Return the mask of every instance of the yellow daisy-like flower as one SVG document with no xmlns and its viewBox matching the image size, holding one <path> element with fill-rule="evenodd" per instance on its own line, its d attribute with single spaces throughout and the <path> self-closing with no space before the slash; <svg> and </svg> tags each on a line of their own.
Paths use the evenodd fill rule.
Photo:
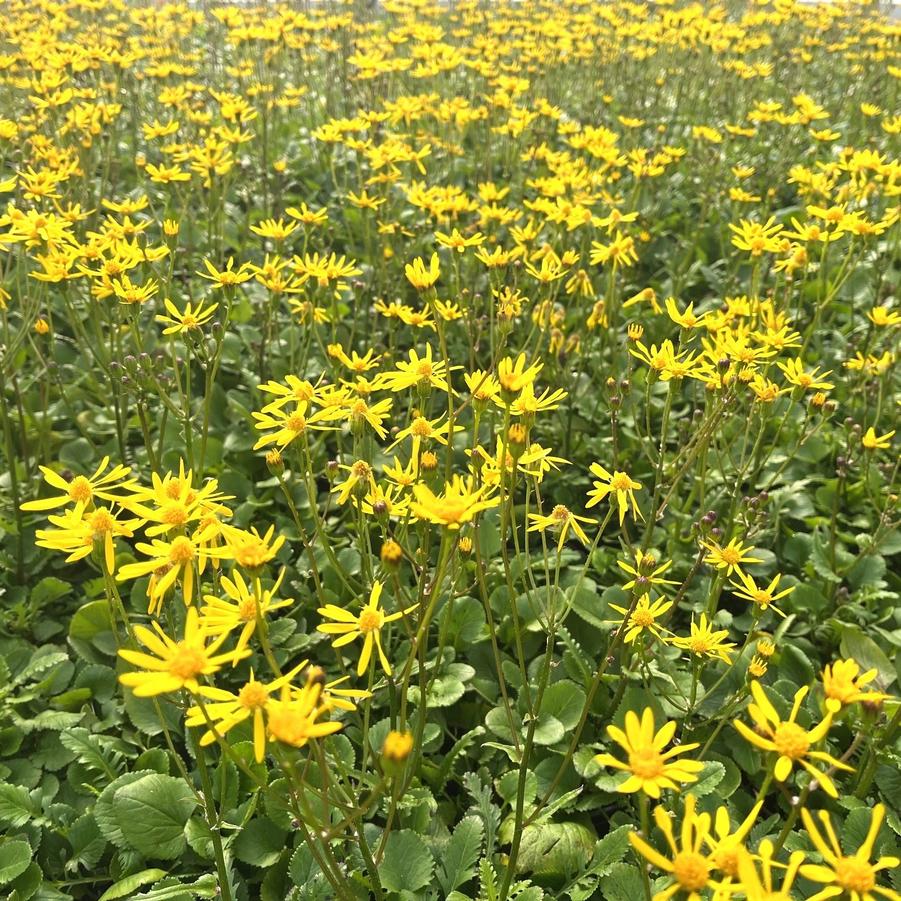
<svg viewBox="0 0 901 901">
<path fill-rule="evenodd" d="M 641 484 L 633 480 L 626 472 L 618 471 L 611 473 L 597 463 L 593 463 L 588 470 L 599 479 L 593 482 L 594 488 L 589 493 L 589 500 L 586 504 L 586 508 L 590 508 L 601 502 L 607 495 L 613 495 L 618 505 L 619 513 L 619 524 L 622 525 L 630 503 L 633 515 L 639 519 L 643 519 L 635 498 L 634 491 L 641 489 Z"/>
<path fill-rule="evenodd" d="M 320 624 L 316 631 L 340 636 L 332 642 L 332 647 L 338 648 L 342 647 L 363 636 L 364 641 L 357 668 L 357 673 L 360 677 L 366 672 L 375 645 L 382 668 L 387 675 L 391 675 L 392 669 L 383 649 L 381 641 L 381 630 L 386 624 L 399 619 L 415 609 L 415 605 L 403 610 L 386 615 L 380 607 L 380 601 L 383 585 L 381 581 L 374 581 L 368 601 L 358 615 L 330 603 L 318 610 L 319 614 L 334 621 Z"/>
<path fill-rule="evenodd" d="M 657 619 L 664 615 L 673 605 L 673 601 L 667 601 L 662 597 L 652 602 L 647 594 L 639 598 L 630 614 L 629 609 L 612 604 L 608 606 L 622 615 L 626 620 L 628 629 L 623 639 L 625 643 L 632 643 L 646 632 L 659 639 L 663 630 L 657 623 Z"/>
<path fill-rule="evenodd" d="M 754 549 L 749 546 L 744 546 L 740 540 L 733 538 L 724 547 L 715 542 L 701 542 L 701 546 L 707 550 L 708 554 L 704 559 L 705 563 L 725 572 L 725 576 L 730 576 L 734 572 L 742 573 L 741 566 L 748 563 L 761 563 L 760 559 L 747 556 Z"/>
<path fill-rule="evenodd" d="M 617 790 L 623 793 L 642 791 L 654 798 L 659 798 L 663 789 L 679 790 L 679 783 L 696 782 L 704 763 L 690 760 L 674 760 L 677 756 L 698 748 L 698 743 L 677 746 L 667 751 L 663 750 L 675 734 L 677 726 L 675 721 L 666 722 L 659 731 L 655 730 L 654 714 L 651 708 L 645 708 L 641 718 L 633 711 L 628 711 L 625 718 L 625 731 L 613 725 L 607 727 L 608 736 L 625 750 L 628 756 L 627 762 L 621 761 L 608 752 L 596 755 L 594 759 L 598 764 L 629 772 L 630 776 Z"/>
<path fill-rule="evenodd" d="M 150 697 L 183 689 L 196 693 L 200 687 L 199 678 L 217 672 L 223 665 L 250 655 L 250 650 L 232 651 L 222 654 L 216 653 L 228 636 L 226 632 L 207 644 L 209 637 L 200 626 L 199 616 L 195 608 L 188 608 L 183 639 L 178 642 L 169 637 L 155 621 L 152 629 L 141 625 L 135 626 L 134 633 L 136 638 L 150 653 L 127 649 L 118 650 L 119 656 L 128 662 L 142 668 L 141 671 L 124 673 L 119 676 L 120 683 L 132 688 L 137 697 Z"/>
<path fill-rule="evenodd" d="M 549 515 L 545 515 L 537 513 L 530 513 L 528 517 L 532 524 L 527 528 L 531 532 L 538 531 L 542 532 L 549 528 L 559 529 L 559 537 L 556 550 L 561 550 L 570 528 L 584 545 L 591 544 L 580 522 L 595 525 L 595 520 L 573 514 L 566 506 L 558 504 L 554 507 Z"/>
<path fill-rule="evenodd" d="M 143 523 L 141 519 L 120 519 L 120 513 L 103 506 L 87 511 L 80 503 L 72 510 L 65 510 L 62 515 L 49 515 L 49 522 L 57 528 L 36 530 L 36 545 L 67 553 L 66 562 L 74 562 L 89 556 L 97 545 L 102 547 L 106 569 L 110 573 L 115 573 L 115 537 L 133 537 L 133 531 Z"/>
<path fill-rule="evenodd" d="M 138 542 L 135 548 L 150 559 L 124 565 L 119 571 L 117 579 L 121 581 L 138 578 L 153 573 L 159 577 L 151 581 L 149 591 L 152 601 L 158 602 L 180 577 L 185 604 L 190 605 L 193 598 L 195 573 L 203 571 L 207 558 L 223 556 L 223 551 L 206 547 L 204 530 L 198 530 L 190 535 L 179 535 L 169 541 L 156 538 L 150 543 Z"/>
<path fill-rule="evenodd" d="M 891 697 L 879 691 L 863 690 L 879 673 L 875 667 L 861 674 L 859 665 L 854 659 L 836 660 L 833 664 L 825 666 L 822 675 L 827 710 L 834 714 L 839 712 L 844 706 L 857 702 L 880 702 Z"/>
<path fill-rule="evenodd" d="M 694 795 L 688 794 L 685 800 L 685 806 L 678 844 L 675 838 L 672 821 L 666 810 L 661 805 L 654 809 L 654 820 L 665 838 L 672 856 L 666 857 L 655 849 L 637 832 L 629 833 L 629 839 L 634 849 L 655 867 L 668 873 L 672 880 L 671 884 L 653 896 L 653 901 L 667 901 L 679 892 L 684 892 L 688 901 L 701 901 L 705 889 L 711 888 L 719 892 L 724 890 L 723 883 L 712 876 L 715 866 L 711 852 L 704 853 L 704 846 L 710 834 L 711 817 L 709 813 L 696 813 Z"/>
<path fill-rule="evenodd" d="M 440 272 L 438 253 L 433 253 L 427 269 L 422 258 L 418 257 L 410 264 L 405 265 L 405 274 L 411 285 L 419 291 L 424 291 L 434 286 L 438 279 Z"/>
<path fill-rule="evenodd" d="M 246 582 L 240 572 L 235 570 L 231 578 L 223 576 L 219 582 L 228 599 L 221 598 L 214 595 L 205 595 L 201 624 L 210 635 L 228 634 L 237 628 L 241 629 L 235 649 L 241 651 L 247 647 L 251 636 L 257 627 L 257 622 L 271 612 L 291 605 L 294 599 L 286 599 L 276 602 L 274 600 L 285 574 L 286 569 L 282 569 L 272 588 L 263 591 L 259 577 L 250 583 Z"/>
<path fill-rule="evenodd" d="M 256 679 L 252 670 L 246 683 L 235 693 L 211 686 L 199 686 L 195 694 L 204 701 L 187 709 L 185 724 L 190 727 L 208 726 L 199 741 L 202 746 L 207 746 L 224 736 L 233 728 L 249 718 L 253 718 L 253 741 L 256 762 L 262 763 L 265 755 L 266 732 L 264 715 L 271 705 L 275 692 L 289 684 L 296 674 L 307 664 L 303 662 L 270 683 L 264 684 Z"/>
<path fill-rule="evenodd" d="M 792 901 L 791 889 L 805 857 L 803 850 L 791 853 L 787 866 L 774 862 L 774 844 L 768 839 L 763 839 L 760 844 L 756 856 L 746 852 L 740 854 L 739 865 L 739 880 L 748 901 Z M 774 876 L 776 870 L 785 871 L 779 887 Z M 757 866 L 758 862 L 760 867 L 759 872 Z"/>
<path fill-rule="evenodd" d="M 118 464 L 112 467 L 109 472 L 103 473 L 110 461 L 108 456 L 103 458 L 94 472 L 89 476 L 80 475 L 67 479 L 45 466 L 39 467 L 47 483 L 63 494 L 27 502 L 21 505 L 23 511 L 44 511 L 64 506 L 70 503 L 87 506 L 93 502 L 95 497 L 114 502 L 122 502 L 123 498 L 118 492 L 128 491 L 137 484 L 133 479 L 126 479 L 131 468 Z"/>
<path fill-rule="evenodd" d="M 411 513 L 419 519 L 445 526 L 452 530 L 457 530 L 464 524 L 471 521 L 478 513 L 497 506 L 501 500 L 497 497 L 487 497 L 488 488 L 484 486 L 476 488 L 472 479 L 465 480 L 461 475 L 454 475 L 446 485 L 443 493 L 437 496 L 427 485 L 421 484 L 414 485 L 413 490 L 415 499 L 410 505 Z"/>
<path fill-rule="evenodd" d="M 190 302 L 186 304 L 184 311 L 180 311 L 170 299 L 166 298 L 164 304 L 170 316 L 160 315 L 155 316 L 156 321 L 168 325 L 163 330 L 164 335 L 180 333 L 197 329 L 208 322 L 218 308 L 218 304 L 212 304 L 206 307 L 199 303 L 193 306 Z"/>
<path fill-rule="evenodd" d="M 690 633 L 687 637 L 677 637 L 670 640 L 673 645 L 689 651 L 696 656 L 704 658 L 717 658 L 727 663 L 731 662 L 731 651 L 736 647 L 735 643 L 724 641 L 728 636 L 728 630 L 714 630 L 711 622 L 708 621 L 706 614 L 702 613 L 699 622 L 691 622 Z"/>
<path fill-rule="evenodd" d="M 890 856 L 880 857 L 874 863 L 870 860 L 885 814 L 885 806 L 880 803 L 873 806 L 870 826 L 864 841 L 853 855 L 844 854 L 828 813 L 824 811 L 817 812 L 823 829 L 821 834 L 811 813 L 805 809 L 801 810 L 802 819 L 811 840 L 824 859 L 824 865 L 805 864 L 800 867 L 801 875 L 806 879 L 826 885 L 821 891 L 809 897 L 807 901 L 822 901 L 845 894 L 853 901 L 877 901 L 878 897 L 886 898 L 890 901 L 901 901 L 901 894 L 891 889 L 877 884 L 877 874 L 884 869 L 896 869 L 901 862 L 898 857 Z"/>
<path fill-rule="evenodd" d="M 273 740 L 299 748 L 304 746 L 312 739 L 323 737 L 338 731 L 342 728 L 342 723 L 334 721 L 316 722 L 330 709 L 329 705 L 321 703 L 322 686 L 317 682 L 310 682 L 303 688 L 292 691 L 289 685 L 282 686 L 280 699 L 268 702 L 267 711 L 267 725 L 269 737 Z"/>
<path fill-rule="evenodd" d="M 738 569 L 737 572 L 740 582 L 730 581 L 730 586 L 737 596 L 754 604 L 764 613 L 767 609 L 772 609 L 781 616 L 785 616 L 784 612 L 775 606 L 775 602 L 791 594 L 794 590 L 794 585 L 780 592 L 776 590 L 783 575 L 777 574 L 765 588 L 758 586 L 753 577 Z"/>
<path fill-rule="evenodd" d="M 727 884 L 734 880 L 740 879 L 740 866 L 745 839 L 756 821 L 763 804 L 762 799 L 754 805 L 747 816 L 733 832 L 728 807 L 724 805 L 718 808 L 713 819 L 713 829 L 706 839 L 706 843 L 711 850 L 713 863 L 723 875 Z"/>
<path fill-rule="evenodd" d="M 811 761 L 817 761 L 845 771 L 854 771 L 851 767 L 825 752 L 812 750 L 813 746 L 825 738 L 832 724 L 832 713 L 828 712 L 820 724 L 810 730 L 806 730 L 796 722 L 800 707 L 809 690 L 806 685 L 796 692 L 791 712 L 787 720 L 782 719 L 758 681 L 751 681 L 751 690 L 754 700 L 747 708 L 756 728 L 752 729 L 738 719 L 732 720 L 736 730 L 751 744 L 763 750 L 777 755 L 774 771 L 775 778 L 781 782 L 788 778 L 795 764 L 800 764 L 822 787 L 833 798 L 839 797 L 834 783 L 827 773 L 815 767 Z"/>
<path fill-rule="evenodd" d="M 861 439 L 861 444 L 866 450 L 889 449 L 891 445 L 891 440 L 895 433 L 895 429 L 880 436 L 876 434 L 874 427 L 869 427 Z"/>
</svg>

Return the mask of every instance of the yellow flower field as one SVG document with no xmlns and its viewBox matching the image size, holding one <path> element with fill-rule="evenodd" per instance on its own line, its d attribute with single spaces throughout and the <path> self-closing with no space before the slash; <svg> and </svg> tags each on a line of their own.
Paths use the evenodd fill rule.
<svg viewBox="0 0 901 901">
<path fill-rule="evenodd" d="M 660 901 L 901 901 L 901 527 L 897 430 L 901 265 L 901 22 L 874 2 L 549 0 L 336 0 L 239 4 L 86 0 L 8 0 L 0 17 L 0 891 L 14 901 L 417 899 Z"/>
</svg>

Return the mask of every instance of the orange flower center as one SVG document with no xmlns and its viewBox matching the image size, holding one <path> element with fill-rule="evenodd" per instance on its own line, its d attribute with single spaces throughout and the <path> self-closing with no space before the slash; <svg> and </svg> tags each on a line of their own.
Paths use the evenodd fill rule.
<svg viewBox="0 0 901 901">
<path fill-rule="evenodd" d="M 68 490 L 68 495 L 72 501 L 86 503 L 92 499 L 93 491 L 91 484 L 88 479 L 83 476 L 77 476 L 70 484 Z"/>
<path fill-rule="evenodd" d="M 430 423 L 425 418 L 422 417 L 415 419 L 411 426 L 411 435 L 422 438 L 427 438 L 431 436 L 432 430 Z"/>
<path fill-rule="evenodd" d="M 166 506 L 163 511 L 162 520 L 166 523 L 173 526 L 180 526 L 187 522 L 189 516 L 187 508 L 182 504 L 177 503 Z"/>
<path fill-rule="evenodd" d="M 238 615 L 241 620 L 245 622 L 250 622 L 256 619 L 257 606 L 254 598 L 247 598 L 238 603 Z"/>
<path fill-rule="evenodd" d="M 556 505 L 551 512 L 551 517 L 559 524 L 564 524 L 570 519 L 570 512 L 566 506 L 562 505 Z"/>
<path fill-rule="evenodd" d="M 433 366 L 431 362 L 426 361 L 422 361 L 417 364 L 416 371 L 421 381 L 424 380 L 430 379 L 433 373 Z"/>
<path fill-rule="evenodd" d="M 707 885 L 709 877 L 709 866 L 705 858 L 695 852 L 683 852 L 677 854 L 673 862 L 673 874 L 681 887 L 692 892 L 697 892 Z"/>
<path fill-rule="evenodd" d="M 207 663 L 205 652 L 199 648 L 183 641 L 178 643 L 169 662 L 168 669 L 171 675 L 186 680 L 194 678 L 202 673 Z"/>
<path fill-rule="evenodd" d="M 115 523 L 110 513 L 105 509 L 99 509 L 92 514 L 88 520 L 92 530 L 95 536 L 100 536 L 113 530 Z"/>
<path fill-rule="evenodd" d="M 779 754 L 794 760 L 802 758 L 807 754 L 810 744 L 806 731 L 793 722 L 785 722 L 778 725 L 773 736 L 773 742 Z"/>
<path fill-rule="evenodd" d="M 298 747 L 304 746 L 309 737 L 310 720 L 305 716 L 299 713 L 297 709 L 287 704 L 281 704 L 269 713 L 268 722 L 270 735 L 277 740 Z"/>
<path fill-rule="evenodd" d="M 631 487 L 631 478 L 625 473 L 615 471 L 610 481 L 611 488 L 616 491 L 628 491 Z"/>
<path fill-rule="evenodd" d="M 873 868 L 867 861 L 854 857 L 841 857 L 835 864 L 835 872 L 838 883 L 846 890 L 862 894 L 870 892 L 875 887 L 875 877 Z"/>
<path fill-rule="evenodd" d="M 253 710 L 265 707 L 268 700 L 268 691 L 262 684 L 256 681 L 252 681 L 245 684 L 240 690 L 238 696 L 239 704 L 246 709 Z"/>
<path fill-rule="evenodd" d="M 654 616 L 648 608 L 637 608 L 633 613 L 631 618 L 634 625 L 640 626 L 644 628 L 648 627 L 654 624 L 655 620 Z"/>
<path fill-rule="evenodd" d="M 287 418 L 285 421 L 285 426 L 288 430 L 299 433 L 304 431 L 306 427 L 306 422 L 305 417 L 296 413 Z"/>
<path fill-rule="evenodd" d="M 169 558 L 170 563 L 177 565 L 185 563 L 193 559 L 195 555 L 195 550 L 190 540 L 183 536 L 178 536 L 172 543 L 170 547 Z"/>
<path fill-rule="evenodd" d="M 382 614 L 377 610 L 370 608 L 365 608 L 360 615 L 358 625 L 361 632 L 366 633 L 377 631 L 381 628 L 382 622 Z"/>
<path fill-rule="evenodd" d="M 665 763 L 659 752 L 651 746 L 647 746 L 633 749 L 629 755 L 629 767 L 635 775 L 643 779 L 653 779 L 664 774 Z"/>
<path fill-rule="evenodd" d="M 272 557 L 264 542 L 257 541 L 234 548 L 235 560 L 240 565 L 247 569 L 256 569 Z"/>
<path fill-rule="evenodd" d="M 732 845 L 728 845 L 716 851 L 715 860 L 716 867 L 725 874 L 734 877 L 738 875 L 738 867 L 739 859 L 738 848 Z"/>
<path fill-rule="evenodd" d="M 731 566 L 738 565 L 741 561 L 741 553 L 733 547 L 726 547 L 721 550 L 720 555 L 722 561 Z"/>
</svg>

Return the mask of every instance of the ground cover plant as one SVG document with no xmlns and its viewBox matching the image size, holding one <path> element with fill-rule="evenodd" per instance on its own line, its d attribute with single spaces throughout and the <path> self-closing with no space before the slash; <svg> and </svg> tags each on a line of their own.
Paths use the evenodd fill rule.
<svg viewBox="0 0 901 901">
<path fill-rule="evenodd" d="M 898 460 L 900 26 L 874 4 L 711 3 L 560 0 L 229 5 L 79 0 L 9 0 L 0 17 L 0 454 L 0 893 L 13 899 L 453 899 L 749 899 L 901 899 L 901 754 Z"/>
</svg>

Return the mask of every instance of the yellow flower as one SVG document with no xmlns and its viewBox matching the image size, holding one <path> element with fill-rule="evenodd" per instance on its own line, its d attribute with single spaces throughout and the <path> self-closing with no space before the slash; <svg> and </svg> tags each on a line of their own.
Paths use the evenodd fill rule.
<svg viewBox="0 0 901 901">
<path fill-rule="evenodd" d="M 685 809 L 677 844 L 670 815 L 660 805 L 654 809 L 654 820 L 665 838 L 671 853 L 671 858 L 666 857 L 656 850 L 641 836 L 634 831 L 628 835 L 633 848 L 655 867 L 668 873 L 673 881 L 669 886 L 654 895 L 652 901 L 667 901 L 681 890 L 686 894 L 688 901 L 700 901 L 706 888 L 722 890 L 724 884 L 712 877 L 714 866 L 711 852 L 704 853 L 704 845 L 709 836 L 711 821 L 710 813 L 696 813 L 694 795 L 688 794 L 685 800 Z"/>
<path fill-rule="evenodd" d="M 654 714 L 651 708 L 645 708 L 640 720 L 637 714 L 631 710 L 626 713 L 624 725 L 625 731 L 613 725 L 607 726 L 607 734 L 627 753 L 628 761 L 624 763 L 609 753 L 597 754 L 594 759 L 598 764 L 629 772 L 629 778 L 617 788 L 618 792 L 629 793 L 641 790 L 653 798 L 659 798 L 663 789 L 679 790 L 679 784 L 696 782 L 704 763 L 690 760 L 679 760 L 673 759 L 698 747 L 697 743 L 676 746 L 668 751 L 663 750 L 674 736 L 677 726 L 675 721 L 666 722 L 659 731 L 655 730 Z"/>
<path fill-rule="evenodd" d="M 201 699 L 198 704 L 187 709 L 185 724 L 189 727 L 208 726 L 200 739 L 200 746 L 207 746 L 226 735 L 232 728 L 252 717 L 253 721 L 253 741 L 256 762 L 262 763 L 265 755 L 266 731 L 264 714 L 268 712 L 273 700 L 273 694 L 291 681 L 296 674 L 307 664 L 303 662 L 266 685 L 256 679 L 252 669 L 249 678 L 236 694 L 226 690 L 210 686 L 200 685 L 194 693 Z"/>
<path fill-rule="evenodd" d="M 418 257 L 412 263 L 405 266 L 405 274 L 409 282 L 419 291 L 424 291 L 434 286 L 438 279 L 440 272 L 438 253 L 433 253 L 427 270 L 422 258 Z"/>
<path fill-rule="evenodd" d="M 901 325 L 901 313 L 894 311 L 890 311 L 884 306 L 874 306 L 871 310 L 867 312 L 867 316 L 873 324 L 879 327 L 884 327 Z"/>
<path fill-rule="evenodd" d="M 115 572 L 115 537 L 132 537 L 134 529 L 141 525 L 142 520 L 137 518 L 126 520 L 119 519 L 117 513 L 106 507 L 97 507 L 87 512 L 80 502 L 74 509 L 64 511 L 63 515 L 49 515 L 48 520 L 56 529 L 37 529 L 35 545 L 69 553 L 65 562 L 72 562 L 88 557 L 98 544 L 102 547 L 106 570 L 111 574 Z"/>
<path fill-rule="evenodd" d="M 273 602 L 286 572 L 283 568 L 271 589 L 263 590 L 258 576 L 249 585 L 238 570 L 230 578 L 223 576 L 219 582 L 228 598 L 224 599 L 213 595 L 204 595 L 205 606 L 201 610 L 201 624 L 204 630 L 211 635 L 228 634 L 237 628 L 241 629 L 235 650 L 245 650 L 258 622 L 271 612 L 292 605 L 293 599 Z"/>
<path fill-rule="evenodd" d="M 754 549 L 749 546 L 744 546 L 739 539 L 733 538 L 724 547 L 714 542 L 701 542 L 701 546 L 709 552 L 703 561 L 721 571 L 725 571 L 727 577 L 734 572 L 742 573 L 741 566 L 747 563 L 758 563 L 763 562 L 758 558 L 754 558 L 746 555 Z"/>
<path fill-rule="evenodd" d="M 597 463 L 592 463 L 588 470 L 600 480 L 593 482 L 594 488 L 589 493 L 589 500 L 586 504 L 586 508 L 590 508 L 601 502 L 607 496 L 615 497 L 619 510 L 619 524 L 622 525 L 630 502 L 633 515 L 644 520 L 635 500 L 634 490 L 641 490 L 641 484 L 633 480 L 626 472 L 618 471 L 611 473 Z"/>
<path fill-rule="evenodd" d="M 208 273 L 197 272 L 201 277 L 215 283 L 215 287 L 233 287 L 249 280 L 253 277 L 253 271 L 248 263 L 241 264 L 237 270 L 233 270 L 234 260 L 230 257 L 224 269 L 220 271 L 215 268 L 208 259 L 203 259 Z"/>
<path fill-rule="evenodd" d="M 843 706 L 857 702 L 878 702 L 888 699 L 890 696 L 878 691 L 868 691 L 863 688 L 878 676 L 878 670 L 874 668 L 860 674 L 860 665 L 853 659 L 835 661 L 832 665 L 826 665 L 822 674 L 824 692 L 826 697 L 825 707 L 832 713 L 838 713 Z"/>
<path fill-rule="evenodd" d="M 250 226 L 250 231 L 265 238 L 268 238 L 276 242 L 281 242 L 288 238 L 299 226 L 295 223 L 285 223 L 281 218 L 277 220 L 272 218 L 262 220 L 257 226 Z"/>
<path fill-rule="evenodd" d="M 360 677 L 367 671 L 375 645 L 382 668 L 387 675 L 391 676 L 392 670 L 381 643 L 381 630 L 385 624 L 395 621 L 414 610 L 415 606 L 386 615 L 379 606 L 383 585 L 381 581 L 374 581 L 369 599 L 358 615 L 332 604 L 318 609 L 319 614 L 334 621 L 317 625 L 317 631 L 340 636 L 332 642 L 332 647 L 337 648 L 343 647 L 359 637 L 363 637 L 364 641 L 357 668 L 357 673 Z"/>
<path fill-rule="evenodd" d="M 787 866 L 774 862 L 774 844 L 768 839 L 762 839 L 756 855 L 745 852 L 740 855 L 738 871 L 742 889 L 748 901 L 788 901 L 792 898 L 791 889 L 806 855 L 801 851 L 796 851 L 791 854 Z M 784 871 L 781 882 L 781 887 L 777 887 L 774 875 L 777 870 Z M 756 868 L 759 861 L 760 871 Z"/>
<path fill-rule="evenodd" d="M 114 465 L 108 473 L 103 473 L 109 464 L 109 457 L 104 457 L 91 476 L 73 476 L 69 481 L 44 465 L 39 467 L 47 483 L 64 494 L 27 502 L 21 505 L 23 511 L 41 511 L 53 509 L 72 503 L 86 506 L 91 505 L 95 497 L 112 502 L 121 502 L 125 499 L 117 492 L 129 491 L 137 484 L 134 479 L 124 478 L 131 472 L 130 468 L 119 464 Z"/>
<path fill-rule="evenodd" d="M 730 652 L 735 648 L 735 644 L 723 640 L 728 637 L 728 630 L 714 630 L 705 613 L 702 612 L 699 623 L 692 621 L 689 636 L 672 638 L 671 642 L 674 646 L 684 649 L 699 657 L 715 657 L 727 663 L 731 662 Z"/>
<path fill-rule="evenodd" d="M 196 693 L 199 688 L 199 677 L 213 674 L 226 664 L 250 655 L 250 651 L 233 651 L 223 654 L 216 653 L 227 637 L 227 632 L 207 644 L 208 635 L 200 628 L 198 612 L 192 607 L 187 610 L 184 637 L 181 641 L 173 641 L 155 621 L 152 629 L 137 624 L 134 629 L 135 637 L 150 653 L 127 649 L 118 650 L 119 655 L 128 662 L 143 669 L 139 671 L 125 673 L 119 676 L 119 681 L 132 689 L 137 697 L 150 697 L 183 689 Z"/>
<path fill-rule="evenodd" d="M 394 762 L 400 762 L 406 759 L 412 750 L 414 742 L 414 738 L 412 733 L 404 731 L 389 731 L 384 740 L 382 750 L 382 756 Z"/>
<path fill-rule="evenodd" d="M 497 497 L 487 497 L 488 490 L 486 486 L 476 488 L 472 479 L 465 480 L 461 475 L 454 475 L 450 482 L 446 483 L 442 494 L 436 495 L 427 485 L 418 484 L 413 487 L 415 500 L 410 505 L 411 513 L 419 519 L 445 526 L 452 530 L 458 530 L 463 524 L 471 521 L 478 513 L 497 506 L 501 500 Z"/>
<path fill-rule="evenodd" d="M 185 332 L 196 329 L 210 321 L 219 304 L 215 304 L 205 307 L 199 302 L 195 307 L 188 301 L 183 312 L 180 312 L 172 301 L 166 297 L 164 304 L 170 316 L 158 315 L 155 318 L 157 322 L 168 323 L 168 327 L 163 330 L 164 335 Z"/>
<path fill-rule="evenodd" d="M 562 548 L 570 528 L 586 546 L 591 543 L 579 522 L 595 525 L 595 520 L 573 514 L 566 506 L 558 504 L 554 507 L 549 515 L 545 515 L 537 513 L 529 513 L 528 518 L 532 523 L 527 530 L 531 532 L 538 531 L 542 532 L 549 528 L 558 529 L 560 533 L 557 545 L 558 553 Z"/>
<path fill-rule="evenodd" d="M 281 698 L 269 702 L 267 706 L 267 725 L 269 737 L 274 740 L 298 748 L 305 746 L 311 739 L 320 738 L 338 731 L 342 728 L 342 723 L 334 721 L 316 722 L 331 709 L 329 704 L 320 704 L 322 689 L 320 682 L 312 681 L 301 689 L 291 690 L 288 685 L 281 686 Z"/>
<path fill-rule="evenodd" d="M 815 367 L 812 371 L 808 372 L 804 369 L 803 363 L 799 358 L 785 362 L 777 361 L 777 365 L 784 373 L 787 381 L 796 386 L 806 390 L 831 390 L 835 385 L 823 380 L 832 372 L 819 373 L 819 367 Z"/>
<path fill-rule="evenodd" d="M 424 389 L 430 386 L 449 393 L 450 389 L 447 379 L 447 364 L 442 360 L 436 360 L 433 356 L 433 351 L 431 345 L 426 345 L 424 357 L 420 357 L 415 349 L 411 348 L 408 355 L 409 361 L 398 361 L 395 371 L 380 374 L 376 380 L 377 388 L 396 392 L 412 387 Z"/>
<path fill-rule="evenodd" d="M 484 242 L 485 238 L 481 233 L 477 232 L 469 237 L 463 236 L 455 227 L 450 234 L 439 232 L 435 233 L 436 240 L 441 246 L 463 253 L 467 247 L 478 247 Z"/>
<path fill-rule="evenodd" d="M 827 773 L 816 768 L 810 761 L 817 761 L 848 772 L 854 769 L 824 752 L 810 749 L 826 736 L 831 726 L 832 718 L 831 711 L 814 729 L 806 730 L 795 722 L 801 705 L 808 692 L 808 687 L 804 686 L 796 692 L 793 705 L 788 720 L 782 719 L 757 680 L 751 682 L 751 689 L 754 700 L 747 708 L 756 728 L 752 730 L 739 719 L 732 720 L 735 728 L 749 743 L 765 751 L 778 755 L 774 769 L 775 778 L 782 783 L 788 778 L 795 763 L 799 764 L 817 781 L 832 798 L 838 797 L 837 789 Z"/>
<path fill-rule="evenodd" d="M 223 523 L 222 531 L 228 547 L 227 554 L 239 565 L 245 569 L 253 571 L 272 560 L 284 544 L 286 539 L 284 533 L 273 539 L 275 526 L 271 525 L 263 536 L 253 527 L 247 531 Z"/>
<path fill-rule="evenodd" d="M 136 544 L 136 549 L 151 559 L 125 565 L 119 571 L 117 578 L 120 581 L 138 578 L 153 573 L 157 578 L 152 579 L 148 590 L 154 606 L 158 606 L 166 592 L 181 578 L 184 601 L 189 606 L 193 598 L 195 573 L 203 570 L 207 557 L 221 556 L 221 552 L 205 548 L 203 532 L 199 530 L 190 535 L 179 535 L 168 541 L 154 539 L 152 543 L 140 542 Z"/>
<path fill-rule="evenodd" d="M 632 643 L 646 631 L 650 633 L 656 638 L 661 638 L 661 628 L 655 621 L 664 614 L 673 606 L 673 602 L 660 597 L 652 603 L 648 594 L 643 596 L 638 599 L 631 614 L 628 609 L 610 603 L 608 606 L 622 615 L 625 619 L 628 615 L 627 625 L 628 629 L 623 640 L 627 643 Z"/>
<path fill-rule="evenodd" d="M 536 362 L 526 367 L 526 354 L 521 352 L 515 361 L 510 357 L 506 357 L 499 362 L 497 370 L 498 374 L 497 379 L 504 397 L 505 403 L 512 402 L 513 396 L 521 392 L 525 386 L 533 383 L 543 367 L 542 362 Z"/>
<path fill-rule="evenodd" d="M 877 435 L 873 427 L 869 427 L 861 440 L 862 445 L 866 450 L 887 449 L 891 446 L 891 440 L 895 433 L 895 429 L 880 436 Z"/>
<path fill-rule="evenodd" d="M 763 805 L 762 799 L 756 803 L 739 826 L 733 832 L 731 826 L 729 808 L 725 805 L 719 807 L 714 815 L 712 832 L 705 841 L 711 849 L 713 863 L 724 876 L 727 884 L 734 879 L 738 879 L 742 854 L 744 850 L 743 843 L 754 824 Z"/>
<path fill-rule="evenodd" d="M 765 588 L 758 587 L 753 577 L 739 569 L 735 570 L 741 582 L 731 581 L 730 586 L 737 596 L 754 604 L 764 613 L 767 609 L 772 609 L 781 616 L 786 615 L 774 605 L 776 601 L 791 594 L 794 590 L 794 585 L 777 593 L 777 588 L 782 576 L 778 573 Z"/>
<path fill-rule="evenodd" d="M 844 854 L 827 811 L 819 811 L 818 816 L 822 824 L 823 834 L 819 830 L 811 813 L 805 809 L 801 810 L 802 819 L 811 840 L 824 859 L 824 864 L 803 864 L 799 870 L 805 879 L 826 884 L 826 888 L 809 897 L 807 901 L 822 901 L 846 893 L 854 901 L 877 901 L 877 895 L 892 901 L 901 901 L 901 893 L 877 884 L 877 875 L 880 870 L 895 870 L 901 863 L 898 857 L 890 856 L 880 857 L 874 863 L 870 860 L 885 814 L 885 806 L 880 803 L 873 806 L 870 825 L 865 839 L 853 855 Z"/>
</svg>

